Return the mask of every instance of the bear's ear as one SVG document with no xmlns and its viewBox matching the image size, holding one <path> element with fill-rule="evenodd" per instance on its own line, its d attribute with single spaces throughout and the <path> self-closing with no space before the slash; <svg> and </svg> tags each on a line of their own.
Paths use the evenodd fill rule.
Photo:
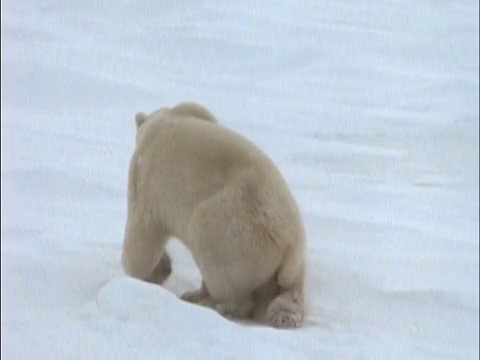
<svg viewBox="0 0 480 360">
<path fill-rule="evenodd" d="M 140 126 L 144 123 L 147 118 L 147 115 L 142 112 L 140 112 L 135 115 L 135 121 L 137 130 L 138 130 Z"/>
</svg>

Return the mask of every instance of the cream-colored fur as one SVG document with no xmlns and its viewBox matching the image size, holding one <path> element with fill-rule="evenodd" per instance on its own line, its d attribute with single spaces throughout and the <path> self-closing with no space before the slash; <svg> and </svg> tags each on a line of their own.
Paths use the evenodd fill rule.
<svg viewBox="0 0 480 360">
<path fill-rule="evenodd" d="M 122 263 L 126 273 L 137 278 L 161 283 L 170 273 L 170 259 L 164 248 L 170 236 L 177 237 L 190 250 L 203 278 L 201 289 L 183 294 L 182 299 L 210 307 L 227 316 L 239 318 L 249 317 L 276 327 L 289 328 L 302 326 L 304 317 L 305 235 L 299 210 L 285 181 L 273 162 L 251 142 L 219 124 L 213 115 L 201 105 L 193 103 L 182 103 L 172 108 L 162 108 L 149 115 L 139 113 L 136 117 L 137 134 L 136 147 L 130 162 L 128 185 L 128 211 L 122 257 Z"/>
<path fill-rule="evenodd" d="M 201 105 L 193 102 L 183 102 L 176 105 L 176 106 L 169 110 L 169 114 L 174 114 L 179 117 L 195 118 L 215 123 L 219 122 L 217 120 L 211 112 Z M 137 129 L 147 120 L 148 116 L 144 113 L 141 112 L 136 114 L 135 119 Z M 154 117 L 166 109 L 163 108 L 152 114 Z"/>
</svg>

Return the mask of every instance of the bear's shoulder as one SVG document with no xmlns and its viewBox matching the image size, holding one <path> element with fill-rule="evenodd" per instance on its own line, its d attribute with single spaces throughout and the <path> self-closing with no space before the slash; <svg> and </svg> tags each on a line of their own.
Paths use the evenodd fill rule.
<svg viewBox="0 0 480 360">
<path fill-rule="evenodd" d="M 182 102 L 170 109 L 170 114 L 180 117 L 191 117 L 202 120 L 214 123 L 218 123 L 218 121 L 214 115 L 208 110 L 203 106 L 197 103 L 193 102 Z"/>
</svg>

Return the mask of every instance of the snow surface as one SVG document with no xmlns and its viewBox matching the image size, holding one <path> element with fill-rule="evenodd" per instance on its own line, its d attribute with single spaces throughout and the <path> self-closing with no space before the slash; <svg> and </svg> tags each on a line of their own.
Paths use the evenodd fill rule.
<svg viewBox="0 0 480 360">
<path fill-rule="evenodd" d="M 59 1 L 9 0 L 1 3 L 1 356 L 10 359 L 479 359 L 479 4 L 477 0 L 294 1 L 146 0 Z M 309 315 L 304 328 L 288 331 L 226 320 L 212 311 L 179 301 L 178 294 L 198 287 L 201 278 L 188 252 L 176 239 L 169 244 L 175 273 L 162 289 L 124 276 L 119 263 L 126 211 L 127 166 L 135 141 L 134 113 L 173 105 L 182 100 L 195 100 L 208 106 L 224 124 L 253 140 L 272 157 L 285 176 L 300 205 L 308 234 L 309 292 Z"/>
</svg>

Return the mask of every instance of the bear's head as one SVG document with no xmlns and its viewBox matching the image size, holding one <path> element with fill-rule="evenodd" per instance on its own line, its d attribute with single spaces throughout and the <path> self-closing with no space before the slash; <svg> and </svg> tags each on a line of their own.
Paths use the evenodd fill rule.
<svg viewBox="0 0 480 360">
<path fill-rule="evenodd" d="M 135 120 L 137 131 L 140 127 L 147 119 L 148 118 L 146 114 L 142 112 L 140 112 L 135 115 Z"/>
</svg>

